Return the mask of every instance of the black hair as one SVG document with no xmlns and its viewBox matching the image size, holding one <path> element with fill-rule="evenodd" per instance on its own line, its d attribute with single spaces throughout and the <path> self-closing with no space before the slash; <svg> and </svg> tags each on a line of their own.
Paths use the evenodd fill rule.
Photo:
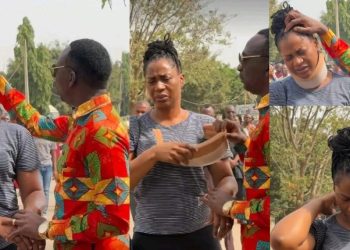
<svg viewBox="0 0 350 250">
<path fill-rule="evenodd" d="M 265 37 L 264 50 L 266 53 L 266 55 L 269 55 L 269 29 L 263 29 L 257 32 L 259 33 L 256 33 Z"/>
<path fill-rule="evenodd" d="M 74 41 L 70 43 L 70 50 L 67 57 L 71 60 L 74 65 L 74 69 L 79 76 L 85 79 L 89 86 L 98 89 L 105 89 L 112 70 L 111 60 L 109 55 L 105 47 L 98 42 L 90 39 L 80 39 Z"/>
<path fill-rule="evenodd" d="M 337 135 L 332 136 L 328 140 L 328 145 L 333 152 L 332 153 L 332 168 L 331 170 L 333 182 L 336 183 L 338 182 L 338 178 L 336 177 L 347 174 L 348 176 L 350 173 L 350 127 L 346 127 L 348 128 L 344 128 L 337 131 Z"/>
<path fill-rule="evenodd" d="M 290 32 L 285 32 L 286 25 L 285 24 L 285 19 L 288 13 L 293 10 L 293 6 L 292 8 L 286 1 L 282 3 L 282 8 L 274 13 L 271 17 L 272 21 L 271 28 L 271 33 L 274 34 L 274 38 L 275 44 L 278 48 L 279 41 L 286 35 Z M 301 33 L 297 33 L 302 36 L 306 36 L 313 39 L 313 35 Z"/>
<path fill-rule="evenodd" d="M 178 56 L 178 54 L 170 37 L 170 34 L 166 34 L 164 37 L 164 40 L 157 40 L 148 44 L 148 47 L 144 55 L 143 62 L 143 68 L 144 74 L 146 73 L 146 69 L 148 65 L 151 61 L 156 60 L 162 58 L 166 58 L 172 60 L 180 73 L 182 70 L 181 62 Z"/>
</svg>

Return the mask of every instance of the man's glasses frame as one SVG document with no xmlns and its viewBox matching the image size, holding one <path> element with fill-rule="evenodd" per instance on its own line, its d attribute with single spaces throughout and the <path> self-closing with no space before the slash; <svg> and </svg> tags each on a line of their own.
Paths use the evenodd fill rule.
<svg viewBox="0 0 350 250">
<path fill-rule="evenodd" d="M 269 58 L 269 56 L 267 55 L 249 55 L 245 56 L 240 53 L 239 54 L 239 62 L 242 63 L 245 59 L 258 58 Z"/>
<path fill-rule="evenodd" d="M 56 76 L 56 70 L 59 69 L 63 68 L 67 68 L 71 69 L 75 74 L 77 72 L 70 66 L 66 65 L 56 66 L 54 63 L 50 68 L 52 77 L 55 78 Z"/>
</svg>

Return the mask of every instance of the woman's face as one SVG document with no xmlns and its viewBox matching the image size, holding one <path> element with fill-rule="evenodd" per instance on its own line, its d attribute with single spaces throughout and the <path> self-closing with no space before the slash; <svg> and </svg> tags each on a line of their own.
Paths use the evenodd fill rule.
<svg viewBox="0 0 350 250">
<path fill-rule="evenodd" d="M 305 36 L 300 35 L 294 32 L 289 32 L 279 41 L 278 46 L 280 53 L 283 58 L 286 65 L 290 73 L 295 75 L 303 79 L 307 79 L 311 76 L 315 69 L 317 65 L 318 59 L 318 46 L 316 41 L 312 38 Z"/>
<path fill-rule="evenodd" d="M 171 60 L 166 58 L 162 58 L 151 61 L 147 66 L 145 74 L 146 88 L 155 105 L 155 108 L 165 108 L 173 107 L 181 104 L 181 92 L 184 82 L 184 77 L 178 70 L 175 63 Z"/>
<path fill-rule="evenodd" d="M 346 219 L 347 223 L 350 223 L 350 176 L 349 174 L 345 174 L 341 176 L 337 176 L 336 178 L 338 178 L 336 183 L 334 187 L 335 197 L 336 195 L 336 203 L 337 205 L 340 209 L 343 215 Z"/>
</svg>

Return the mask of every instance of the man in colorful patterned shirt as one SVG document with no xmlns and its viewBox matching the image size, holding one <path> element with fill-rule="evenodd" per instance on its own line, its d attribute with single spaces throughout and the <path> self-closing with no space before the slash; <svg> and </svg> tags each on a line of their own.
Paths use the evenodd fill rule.
<svg viewBox="0 0 350 250">
<path fill-rule="evenodd" d="M 80 39 L 72 42 L 62 53 L 56 65 L 52 67 L 54 79 L 54 89 L 61 99 L 76 109 L 72 116 L 61 116 L 54 120 L 40 115 L 31 105 L 26 102 L 23 94 L 11 87 L 4 77 L 0 76 L 0 101 L 8 111 L 16 114 L 17 118 L 30 130 L 33 135 L 50 140 L 64 142 L 62 155 L 57 163 L 58 181 L 55 190 L 56 205 L 53 219 L 49 222 L 35 214 L 22 211 L 15 215 L 17 228 L 8 238 L 18 235 L 23 235 L 36 239 L 54 239 L 55 249 L 63 250 L 108 249 L 129 249 L 129 241 L 126 235 L 129 229 L 129 182 L 128 159 L 129 143 L 127 131 L 122 124 L 106 90 L 107 81 L 111 72 L 111 62 L 107 50 L 98 42 L 88 39 Z"/>
<path fill-rule="evenodd" d="M 323 46 L 328 53 L 335 61 L 340 68 L 348 75 L 350 74 L 350 46 L 343 39 L 337 38 L 335 34 L 326 26 L 320 22 L 316 20 L 304 15 L 297 10 L 291 10 L 285 18 L 286 30 L 287 31 L 291 29 L 296 32 L 310 34 L 314 34 L 316 33 L 320 36 Z"/>
<path fill-rule="evenodd" d="M 241 224 L 242 244 L 243 250 L 270 250 L 270 198 L 269 194 L 270 184 L 269 151 L 269 119 L 270 121 L 269 109 L 269 29 L 259 31 L 253 38 L 251 38 L 248 42 L 240 58 L 240 64 L 238 68 L 245 89 L 251 93 L 257 95 L 261 98 L 257 108 L 259 112 L 259 121 L 255 129 L 251 134 L 249 139 L 241 130 L 239 123 L 232 121 L 216 121 L 214 125 L 217 131 L 226 130 L 229 141 L 235 144 L 235 148 L 238 153 L 244 154 L 244 185 L 246 196 L 244 200 L 236 200 L 219 190 L 215 189 L 204 196 L 203 201 L 207 204 L 217 213 L 239 220 Z"/>
</svg>

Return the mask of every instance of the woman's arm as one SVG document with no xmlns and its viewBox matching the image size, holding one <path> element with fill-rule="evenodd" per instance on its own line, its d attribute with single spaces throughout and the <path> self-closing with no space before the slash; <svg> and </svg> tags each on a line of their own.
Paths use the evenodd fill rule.
<svg viewBox="0 0 350 250">
<path fill-rule="evenodd" d="M 23 203 L 24 209 L 40 214 L 43 209 L 44 209 L 46 205 L 46 201 L 42 185 L 40 179 L 40 174 L 38 169 L 33 171 L 17 171 L 17 180 L 19 187 L 21 198 Z"/>
<path fill-rule="evenodd" d="M 326 214 L 330 214 L 332 208 L 335 203 L 334 193 L 332 193 L 327 195 L 320 198 L 314 199 L 285 217 L 280 221 L 276 225 L 272 231 L 271 236 L 271 244 L 274 249 L 284 250 L 285 249 L 310 250 L 314 249 L 315 243 L 315 239 L 310 233 L 310 228 L 317 215 L 321 213 Z"/>
</svg>

